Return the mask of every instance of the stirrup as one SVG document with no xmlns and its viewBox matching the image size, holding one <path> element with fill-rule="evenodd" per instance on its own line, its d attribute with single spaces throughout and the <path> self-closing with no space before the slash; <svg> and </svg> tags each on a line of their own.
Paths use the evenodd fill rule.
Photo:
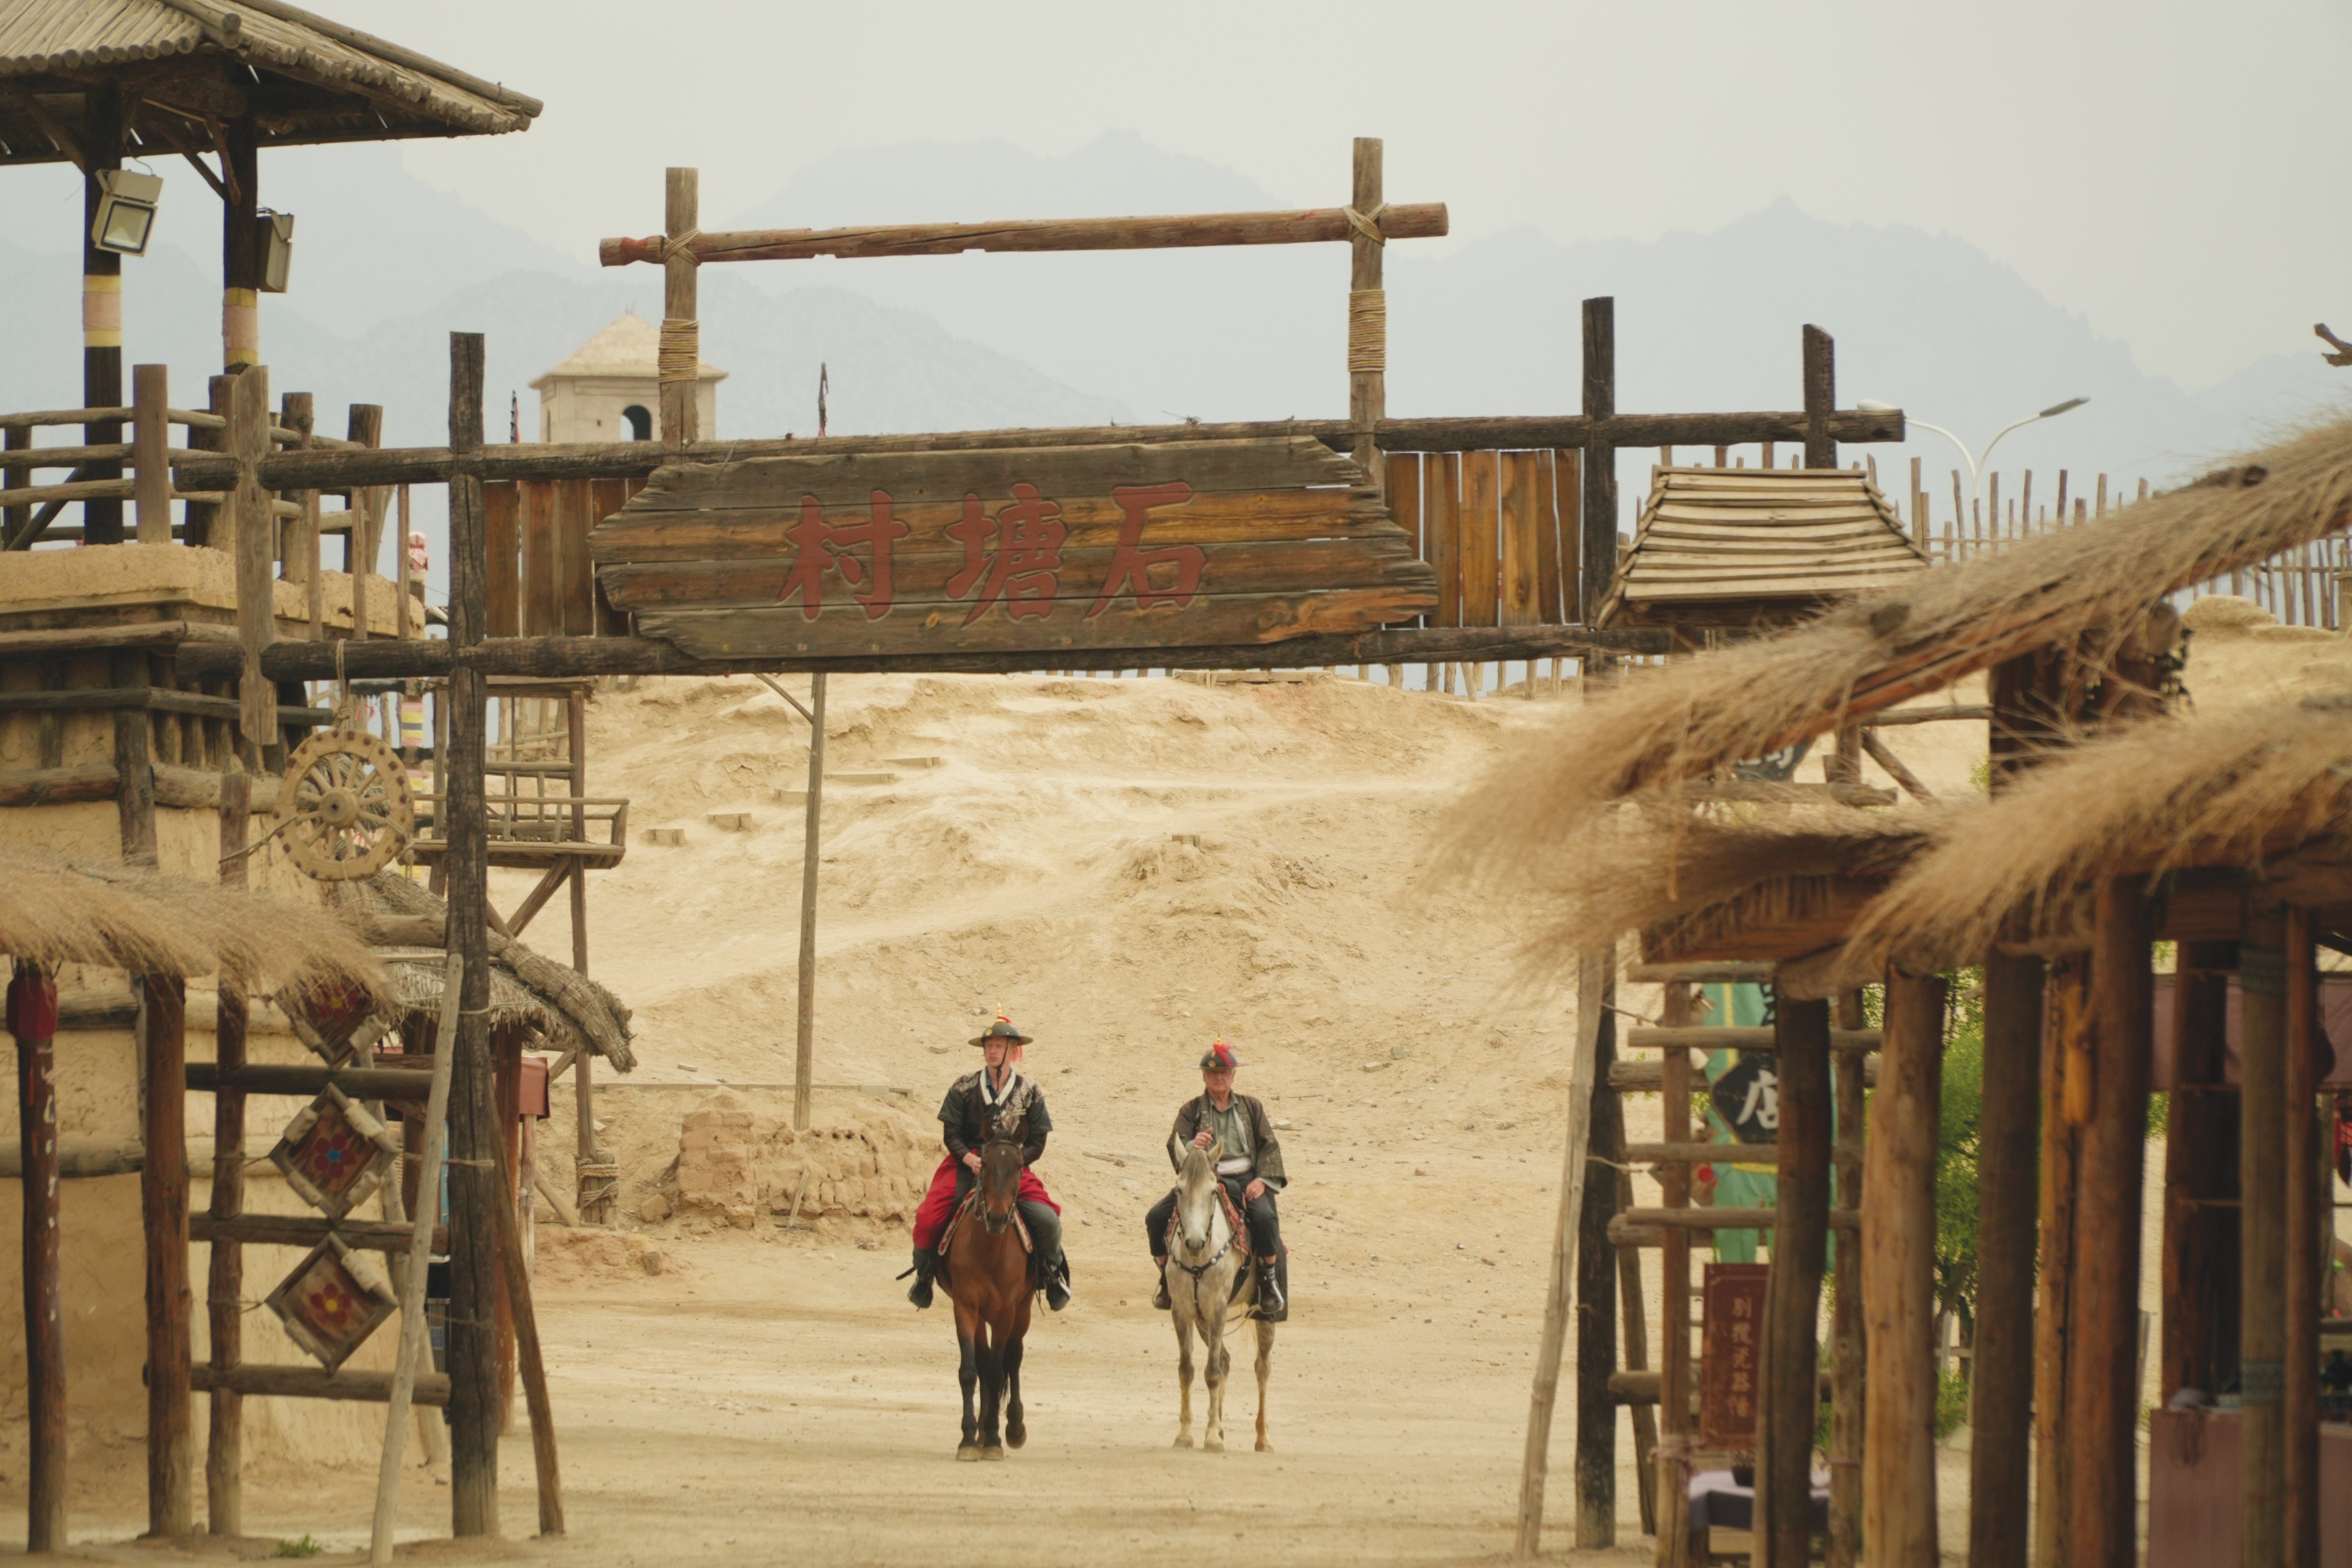
<svg viewBox="0 0 2352 1568">
<path fill-rule="evenodd" d="M 1272 1309 L 1261 1314 L 1278 1320 L 1287 1310 L 1287 1301 L 1276 1278 L 1279 1265 L 1268 1265 L 1260 1260 L 1257 1264 L 1257 1285 L 1260 1307 Z"/>
<path fill-rule="evenodd" d="M 1151 1304 L 1155 1309 L 1162 1311 L 1172 1311 L 1172 1301 L 1169 1289 L 1163 1264 L 1159 1277 L 1155 1294 Z"/>
</svg>

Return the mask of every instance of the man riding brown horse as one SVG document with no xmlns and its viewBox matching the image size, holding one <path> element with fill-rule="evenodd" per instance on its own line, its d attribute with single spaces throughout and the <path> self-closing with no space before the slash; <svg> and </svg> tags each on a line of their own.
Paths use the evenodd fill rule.
<svg viewBox="0 0 2352 1568">
<path fill-rule="evenodd" d="M 1043 1154 L 1052 1124 L 1040 1088 L 1016 1068 L 1030 1040 L 1001 1013 L 988 1030 L 969 1042 L 983 1051 L 984 1066 L 956 1080 L 939 1111 L 946 1153 L 915 1216 L 913 1239 L 915 1282 L 907 1294 L 917 1308 L 929 1308 L 933 1301 L 938 1242 L 948 1220 L 975 1186 L 991 1125 L 1003 1120 L 1020 1124 L 1024 1168 L 1020 1176 L 1019 1208 L 1034 1242 L 1038 1277 L 1051 1308 L 1058 1312 L 1069 1303 L 1070 1293 L 1059 1210 L 1031 1167 Z"/>
<path fill-rule="evenodd" d="M 1205 1149 L 1223 1145 L 1215 1174 L 1236 1208 L 1245 1217 L 1252 1255 L 1259 1260 L 1257 1315 L 1277 1322 L 1287 1319 L 1287 1301 L 1281 1285 L 1284 1252 L 1274 1196 L 1286 1185 L 1281 1148 L 1261 1102 L 1233 1091 L 1239 1061 L 1230 1046 L 1220 1039 L 1200 1060 L 1204 1092 L 1179 1108 L 1168 1145 L 1172 1166 L 1180 1169 L 1186 1145 Z M 1173 1189 L 1146 1213 L 1146 1228 L 1153 1261 L 1160 1278 L 1153 1305 L 1166 1311 L 1171 1306 L 1165 1277 L 1169 1229 L 1180 1195 Z"/>
</svg>

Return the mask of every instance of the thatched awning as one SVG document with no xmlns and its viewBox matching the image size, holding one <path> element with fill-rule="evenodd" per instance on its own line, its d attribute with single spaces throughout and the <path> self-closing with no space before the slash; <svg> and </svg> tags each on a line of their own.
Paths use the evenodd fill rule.
<svg viewBox="0 0 2352 1568">
<path fill-rule="evenodd" d="M 186 977 L 227 974 L 259 994 L 299 997 L 328 985 L 354 985 L 380 997 L 388 995 L 387 977 L 373 953 L 328 911 L 245 890 L 120 865 L 91 867 L 21 850 L 0 851 L 0 953 L 46 966 L 77 963 Z"/>
<path fill-rule="evenodd" d="M 1822 735 L 2030 651 L 2072 643 L 2096 629 L 2126 627 L 2174 591 L 2352 525 L 2352 418 L 2260 452 L 2201 482 L 1971 560 L 1916 574 L 1900 586 L 1862 595 L 1790 632 L 1693 658 L 1653 675 L 1641 674 L 1570 717 L 1540 742 L 1499 767 L 1457 820 L 1480 824 L 1461 848 L 1493 863 L 1544 853 L 1604 805 L 1637 791 L 1658 792 Z"/>
<path fill-rule="evenodd" d="M 0 163 L 70 161 L 68 141 L 79 135 L 83 89 L 95 80 L 117 85 L 125 94 L 131 153 L 162 160 L 183 149 L 212 152 L 217 124 L 250 116 L 263 146 L 501 133 L 526 129 L 542 110 L 540 101 L 380 38 L 278 0 L 10 0 L 0 4 Z"/>
</svg>

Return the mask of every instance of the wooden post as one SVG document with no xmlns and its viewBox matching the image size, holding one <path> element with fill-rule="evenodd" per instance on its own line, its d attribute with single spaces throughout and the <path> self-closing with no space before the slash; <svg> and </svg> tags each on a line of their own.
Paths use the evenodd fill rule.
<svg viewBox="0 0 2352 1568">
<path fill-rule="evenodd" d="M 2228 982 L 2237 962 L 2237 946 L 2231 942 L 2181 942 L 2178 948 L 2173 997 L 2174 1062 L 2167 1139 L 2158 1397 L 2163 1402 L 2185 1386 L 2212 1395 L 2234 1377 L 2238 1339 L 2239 1164 L 2238 1093 L 2195 1091 L 2224 1081 Z"/>
<path fill-rule="evenodd" d="M 2317 1124 L 2319 1014 L 2314 911 L 2307 907 L 2289 907 L 2284 921 L 2284 965 L 2282 1163 L 2284 1177 L 2281 1218 L 2284 1311 L 2282 1330 L 2284 1376 L 2281 1388 L 2284 1568 L 2317 1568 L 2319 1545 L 2318 1406 L 2319 1310 L 2324 1286 L 2321 1249 L 2334 1237 L 2333 1212 L 2322 1210 L 2333 1181 L 2322 1156 Z"/>
<path fill-rule="evenodd" d="M 223 349 L 225 371 L 235 376 L 259 363 L 258 297 L 266 260 L 258 231 L 257 155 L 260 126 L 249 113 L 227 120 L 224 127 L 222 165 L 230 197 L 224 204 L 223 253 Z"/>
<path fill-rule="evenodd" d="M 446 773 L 447 943 L 464 961 L 464 995 L 456 1039 L 450 1131 L 449 1228 L 451 1282 L 447 1346 L 450 1394 L 453 1531 L 459 1536 L 498 1534 L 497 1448 L 501 1409 L 496 1321 L 499 1270 L 495 1206 L 506 1201 L 496 1178 L 496 1145 L 499 1139 L 487 1013 L 488 999 L 486 782 L 486 687 L 479 671 L 462 662 L 450 673 Z M 479 334 L 452 333 L 449 435 L 454 465 L 449 485 L 450 641 L 462 649 L 481 640 L 486 622 L 486 539 L 478 460 L 482 442 L 483 339 Z"/>
<path fill-rule="evenodd" d="M 1978 1312 L 1971 1365 L 1971 1415 L 1969 1568 L 2018 1568 L 2027 1556 L 2034 1379 L 2034 1290 L 2041 1103 L 2039 1072 L 2042 1037 L 2043 960 L 1993 952 L 1984 955 L 1984 1073 L 1979 1160 Z"/>
<path fill-rule="evenodd" d="M 529 1263 L 521 1240 L 515 1193 L 529 1201 L 533 1197 L 527 1188 L 519 1189 L 505 1138 L 496 1140 L 499 1184 L 509 1199 L 498 1206 L 498 1239 L 532 1437 L 540 1532 L 542 1538 L 565 1534 L 559 1458 L 540 1338 L 537 1331 Z"/>
<path fill-rule="evenodd" d="M 1645 1298 L 1640 1265 L 1641 1249 L 1632 1246 L 1613 1247 L 1619 1287 L 1619 1305 L 1623 1367 L 1629 1371 L 1647 1371 L 1650 1365 L 1646 1333 Z M 1634 1405 L 1629 1411 L 1633 1430 L 1637 1501 L 1643 1533 L 1654 1536 L 1659 1534 L 1658 1506 L 1654 1466 L 1657 1441 L 1656 1410 L 1646 1405 Z M 1633 1177 L 1624 1162 L 1624 1142 L 1621 1099 L 1619 1109 L 1613 1184 L 1613 1208 L 1619 1212 L 1634 1207 Z"/>
<path fill-rule="evenodd" d="M 1809 323 L 1802 329 L 1802 388 L 1807 433 L 1804 444 L 1804 464 L 1808 469 L 1834 469 L 1837 465 L 1837 448 L 1830 434 L 1829 421 L 1835 405 L 1833 340 L 1829 333 Z"/>
<path fill-rule="evenodd" d="M 1540 1542 L 1551 1424 L 1570 1307 L 1572 1277 L 1586 1183 L 1593 1087 L 1600 1075 L 1600 1041 L 1611 1021 L 1605 1005 L 1615 956 L 1605 951 L 1585 955 L 1580 966 L 1578 1033 L 1570 1073 L 1559 1199 L 1548 1277 L 1546 1311 L 1531 1394 L 1514 1555 L 1522 1561 L 1534 1557 Z"/>
<path fill-rule="evenodd" d="M 812 675 L 812 699 L 809 718 L 811 731 L 808 783 L 804 810 L 804 841 L 800 915 L 797 984 L 797 1016 L 793 1113 L 795 1131 L 806 1132 L 810 1122 L 813 1073 L 814 998 L 815 978 L 815 922 L 818 879 L 827 675 L 821 672 Z"/>
<path fill-rule="evenodd" d="M 233 553 L 236 570 L 239 640 L 242 653 L 240 733 L 247 747 L 268 747 L 278 740 L 275 686 L 262 674 L 261 654 L 275 634 L 274 593 L 271 571 L 275 522 L 270 495 L 260 487 L 257 465 L 270 449 L 268 369 L 255 364 L 238 376 L 231 395 L 227 445 L 237 463 L 237 479 L 226 514 L 230 537 L 225 543 Z"/>
<path fill-rule="evenodd" d="M 2152 1026 L 2151 912 L 2139 878 L 2109 878 L 2096 889 L 2091 963 L 2089 1085 L 2067 1084 L 2072 1103 L 2090 1102 L 2080 1133 L 2077 1214 L 2095 1200 L 2100 1226 L 2099 1244 L 2074 1246 L 2064 1439 L 2073 1456 L 2066 1496 L 2070 1508 L 2069 1568 L 2132 1568 L 2136 1556 L 2136 1454 L 2141 1198 Z M 2067 1064 L 2070 1076 L 2086 1060 L 2077 1055 Z"/>
<path fill-rule="evenodd" d="M 386 492 L 380 487 L 367 487 L 352 492 L 347 504 L 350 528 L 345 537 L 345 570 L 351 579 L 352 638 L 362 642 L 370 636 L 367 580 L 373 570 Z M 373 448 L 380 444 L 383 411 L 380 405 L 352 404 L 348 411 L 347 437 L 358 446 Z"/>
<path fill-rule="evenodd" d="M 216 1237 L 210 1244 L 207 1296 L 209 1364 L 216 1375 L 215 1390 L 208 1395 L 208 1438 L 206 1458 L 207 1527 L 212 1535 L 241 1536 L 242 1395 L 221 1387 L 218 1375 L 232 1371 L 242 1362 L 243 1288 L 242 1243 Z M 209 1212 L 216 1221 L 236 1218 L 243 1211 L 247 1096 L 243 1090 L 223 1087 L 215 1095 L 215 1150 Z M 220 880 L 230 886 L 245 886 L 250 858 L 244 854 L 248 834 L 251 776 L 240 770 L 223 774 L 219 820 Z M 215 1061 L 224 1076 L 246 1065 L 249 1003 L 236 977 L 221 976 L 216 998 Z"/>
<path fill-rule="evenodd" d="M 1604 437 L 1605 425 L 1596 427 L 1584 451 L 1581 477 L 1580 558 L 1580 621 L 1591 626 L 1614 577 L 1617 562 L 1617 505 L 1614 444 Z M 1601 296 L 1582 302 L 1582 413 L 1591 420 L 1604 421 L 1614 417 L 1613 298 Z M 1588 671 L 1607 665 L 1606 655 L 1591 655 L 1584 661 Z"/>
<path fill-rule="evenodd" d="M 1861 1217 L 1869 1395 L 1864 1462 L 1864 1530 L 1873 1568 L 1933 1568 L 1937 1561 L 1937 1494 L 1933 1427 L 1937 1380 L 1934 1305 L 1935 1190 L 1946 987 L 1941 977 L 1888 974 L 1880 1082 L 1871 1107 Z"/>
<path fill-rule="evenodd" d="M 304 537 L 304 519 L 272 520 L 280 578 L 299 583 L 310 580 L 310 565 L 312 554 Z M 291 451 L 310 449 L 315 413 L 315 399 L 312 393 L 288 392 L 281 396 L 278 424 L 295 434 L 286 449 Z"/>
<path fill-rule="evenodd" d="M 1381 486 L 1386 476 L 1372 434 L 1373 427 L 1385 414 L 1385 298 L 1383 280 L 1384 241 L 1380 227 L 1383 199 L 1383 142 L 1379 138 L 1356 138 L 1353 142 L 1351 198 L 1349 217 L 1351 225 L 1348 351 L 1350 423 L 1355 432 L 1353 455 L 1370 486 Z"/>
<path fill-rule="evenodd" d="M 698 359 L 698 262 L 685 246 L 698 230 L 698 171 L 675 167 L 666 170 L 665 303 L 657 365 L 660 435 L 664 444 L 675 446 L 699 439 L 697 402 Z"/>
<path fill-rule="evenodd" d="M 29 506 L 0 507 L 0 541 L 15 541 L 27 529 L 34 511 Z M 33 444 L 33 428 L 26 425 L 9 425 L 0 435 L 0 445 L 9 452 L 27 451 Z M 35 476 L 31 470 L 10 467 L 0 470 L 0 492 L 14 488 L 31 487 Z"/>
<path fill-rule="evenodd" d="M 2283 1223 L 2286 1032 L 2284 921 L 2276 911 L 2249 908 L 2245 937 L 2240 946 L 2241 1021 L 2240 1047 L 2242 1262 L 2240 1362 L 2244 1510 L 2243 1560 L 2246 1568 L 2284 1568 L 2286 1559 L 2284 1427 L 2281 1389 L 2284 1371 L 2285 1258 L 2289 1240 Z"/>
<path fill-rule="evenodd" d="M 575 1163 L 597 1163 L 592 1068 L 595 1053 L 583 1050 L 574 1063 L 576 1144 Z M 575 688 L 568 694 L 567 720 L 572 771 L 572 791 L 575 798 L 584 797 L 586 783 L 586 693 Z M 586 874 L 583 867 L 575 865 L 569 888 L 572 930 L 572 967 L 583 977 L 588 972 Z M 587 1196 L 586 1178 L 575 1177 L 575 1201 L 583 1204 Z M 584 810 L 575 810 L 575 836 L 584 836 Z"/>
<path fill-rule="evenodd" d="M 193 1482 L 191 1291 L 188 1270 L 189 1187 L 185 1152 L 186 1074 L 184 1029 L 184 981 L 178 977 L 142 976 L 145 1092 L 142 1196 L 146 1247 L 146 1271 L 149 1536 L 179 1539 L 194 1534 Z"/>
<path fill-rule="evenodd" d="M 92 81 L 83 86 L 84 202 L 80 235 L 83 256 L 83 408 L 115 408 L 122 405 L 121 255 L 94 245 L 91 235 L 100 201 L 100 173 L 121 169 L 124 135 L 124 111 L 121 89 L 110 82 Z M 84 544 L 95 545 L 124 542 L 121 500 L 101 499 L 83 502 Z M 91 445 L 121 443 L 123 432 L 119 419 L 84 423 L 84 442 Z M 117 479 L 122 472 L 119 460 L 85 465 L 81 475 L 91 480 Z"/>
<path fill-rule="evenodd" d="M 1835 1250 L 1836 1284 L 1832 1308 L 1832 1395 L 1829 1525 L 1825 1555 L 1828 1568 L 1857 1568 L 1862 1560 L 1866 1402 L 1866 1334 L 1863 1247 L 1851 1233 L 1838 1240 Z M 1840 1207 L 1857 1209 L 1862 1206 L 1865 1139 L 1864 1058 L 1851 1052 L 1833 1057 L 1835 1197 Z M 1862 993 L 1851 990 L 1838 998 L 1836 1021 L 1839 1028 L 1859 1030 L 1866 1025 Z"/>
<path fill-rule="evenodd" d="M 1828 1233 L 1832 1097 L 1829 1078 L 1830 1004 L 1825 1000 L 1799 1001 L 1781 996 L 1775 1009 L 1780 1151 L 1776 1213 L 1763 1334 L 1757 1481 L 1757 1568 L 1805 1568 L 1809 1556 L 1811 1450 L 1819 1407 L 1817 1322 Z"/>
<path fill-rule="evenodd" d="M 119 845 L 125 864 L 153 868 L 158 861 L 155 808 L 153 716 L 146 708 L 122 707 L 112 714 L 114 767 L 118 781 L 117 793 Z M 118 651 L 110 656 L 113 682 L 117 688 L 144 688 L 152 683 L 148 654 L 142 650 Z"/>
<path fill-rule="evenodd" d="M 371 1552 L 372 1568 L 386 1568 L 391 1562 L 397 1498 L 415 1379 L 428 1356 L 427 1332 L 424 1311 L 433 1230 L 439 1218 L 437 1198 L 446 1143 L 447 1117 L 464 985 L 465 960 L 453 950 L 446 958 L 442 1007 L 424 1123 L 424 1143 L 411 1243 L 402 1262 L 399 1292 L 401 1334 L 388 1409 L 373 1516 Z"/>
<path fill-rule="evenodd" d="M 1579 1549 L 1604 1548 L 1615 1544 L 1617 1407 L 1608 1382 L 1619 1366 L 1615 1253 L 1606 1230 L 1618 1207 L 1612 1167 L 1622 1163 L 1625 1144 L 1621 1095 L 1607 1081 L 1614 1055 L 1614 956 L 1601 976 L 1601 1019 L 1591 1090 L 1592 1097 L 1588 1134 L 1589 1165 L 1600 1166 L 1601 1179 L 1586 1175 L 1576 1247 L 1576 1443 L 1573 1464 L 1577 1491 L 1576 1539 Z"/>
<path fill-rule="evenodd" d="M 55 977 L 37 966 L 18 959 L 7 996 L 7 1027 L 16 1040 L 19 1087 L 22 1215 L 22 1259 L 29 1450 L 27 1552 L 37 1554 L 62 1551 L 67 1543 L 67 1477 L 68 1442 L 59 1241 L 59 1190 L 54 1042 L 58 1014 Z"/>
<path fill-rule="evenodd" d="M 168 448 L 168 368 L 163 365 L 138 365 L 133 369 L 133 452 L 137 538 L 142 544 L 171 544 L 171 479 L 165 453 Z"/>
<path fill-rule="evenodd" d="M 1662 1284 L 1660 1377 L 1662 1437 L 1656 1453 L 1654 1490 L 1658 1506 L 1655 1561 L 1659 1568 L 1682 1568 L 1688 1556 L 1688 1496 L 1691 1464 L 1691 1395 L 1690 1231 L 1671 1226 L 1664 1231 L 1661 1249 Z M 1669 1144 L 1693 1141 L 1689 1050 L 1671 1047 L 1664 1052 L 1661 1137 Z M 1662 1203 L 1668 1208 L 1689 1207 L 1691 1186 L 1690 1165 L 1670 1161 L 1661 1167 Z M 1662 988 L 1662 1024 L 1686 1028 L 1692 1021 L 1691 988 L 1671 980 Z"/>
<path fill-rule="evenodd" d="M 395 617 L 394 638 L 407 641 L 412 635 L 409 614 L 412 597 L 412 568 L 409 540 L 410 528 L 410 486 L 404 484 L 397 487 L 397 523 L 395 530 L 394 560 L 397 613 Z"/>
<path fill-rule="evenodd" d="M 2076 1465 L 2067 1445 L 2064 1416 L 2072 1374 L 2068 1336 L 2075 1330 L 2074 1269 L 2077 1211 L 2076 1186 L 2083 1115 L 2066 1098 L 2071 1065 L 2089 1057 L 2090 966 L 2086 956 L 2067 955 L 2050 961 L 2045 980 L 2051 1041 L 2042 1054 L 2042 1099 L 2050 1111 L 2042 1119 L 2039 1226 L 2042 1241 L 2036 1319 L 2033 1423 L 2035 1465 L 2033 1568 L 2070 1568 L 2072 1535 L 2067 1500 Z"/>
</svg>

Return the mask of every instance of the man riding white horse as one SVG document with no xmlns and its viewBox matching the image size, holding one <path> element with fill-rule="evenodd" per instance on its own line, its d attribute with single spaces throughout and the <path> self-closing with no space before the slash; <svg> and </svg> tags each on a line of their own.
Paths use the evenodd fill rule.
<svg viewBox="0 0 2352 1568">
<path fill-rule="evenodd" d="M 975 1184 L 991 1123 L 1008 1117 L 1021 1123 L 1024 1145 L 1019 1207 L 1034 1243 L 1038 1279 L 1053 1311 L 1061 1311 L 1071 1300 L 1058 1207 L 1031 1167 L 1043 1154 L 1052 1125 L 1039 1086 L 1016 1070 L 1025 1046 L 1033 1041 L 1001 1013 L 988 1030 L 969 1042 L 983 1051 L 983 1068 L 960 1077 L 950 1088 L 939 1112 L 946 1153 L 916 1214 L 913 1231 L 915 1282 L 907 1294 L 917 1308 L 929 1308 L 933 1301 L 938 1242 L 950 1217 Z"/>
<path fill-rule="evenodd" d="M 1276 1322 L 1286 1320 L 1287 1301 L 1281 1285 L 1283 1250 L 1275 1197 L 1286 1184 L 1281 1149 L 1271 1123 L 1259 1100 L 1234 1092 L 1234 1080 L 1241 1064 L 1230 1045 L 1218 1039 L 1200 1061 L 1204 1093 L 1179 1108 L 1168 1145 L 1172 1166 L 1181 1170 L 1184 1148 L 1223 1145 L 1215 1174 L 1237 1209 L 1244 1216 L 1252 1255 L 1258 1260 L 1257 1314 Z M 1153 1305 L 1164 1311 L 1171 1307 L 1165 1275 L 1169 1228 L 1180 1196 L 1173 1189 L 1147 1213 L 1146 1227 L 1150 1251 L 1160 1278 Z"/>
</svg>

